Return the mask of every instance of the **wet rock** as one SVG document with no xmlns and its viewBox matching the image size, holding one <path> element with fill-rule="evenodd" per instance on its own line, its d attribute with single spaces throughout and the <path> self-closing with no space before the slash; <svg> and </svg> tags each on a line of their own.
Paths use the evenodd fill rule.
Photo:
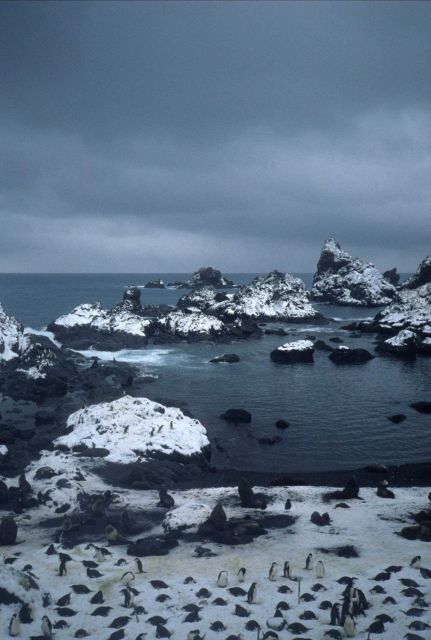
<svg viewBox="0 0 431 640">
<path fill-rule="evenodd" d="M 410 408 L 411 407 L 417 411 L 417 412 L 425 414 L 430 414 L 431 412 L 431 402 L 429 401 L 421 401 L 410 404 Z"/>
<path fill-rule="evenodd" d="M 395 414 L 391 416 L 388 416 L 388 420 L 389 420 L 395 424 L 398 424 L 402 422 L 406 419 L 406 416 L 403 414 Z"/>
<path fill-rule="evenodd" d="M 367 362 L 375 357 L 365 349 L 361 348 L 351 348 L 344 346 L 340 346 L 333 350 L 328 357 L 333 362 L 336 364 L 359 364 Z"/>
<path fill-rule="evenodd" d="M 1 518 L 0 525 L 0 545 L 11 545 L 15 544 L 18 530 L 17 525 L 15 519 L 11 516 L 5 516 Z"/>
<path fill-rule="evenodd" d="M 167 555 L 170 550 L 178 546 L 178 541 L 176 537 L 170 533 L 164 536 L 150 536 L 146 538 L 139 539 L 128 546 L 127 553 L 128 555 L 136 557 L 159 556 Z"/>
<path fill-rule="evenodd" d="M 224 355 L 217 356 L 213 358 L 208 362 L 212 363 L 236 363 L 240 361 L 240 357 L 236 354 L 222 354 Z"/>
<path fill-rule="evenodd" d="M 242 423 L 246 424 L 251 423 L 252 415 L 247 411 L 243 409 L 230 409 L 223 413 L 220 417 L 221 419 L 231 423 L 235 423 L 237 424 Z"/>
<path fill-rule="evenodd" d="M 287 429 L 290 425 L 290 423 L 285 420 L 281 419 L 276 421 L 275 425 L 277 429 L 281 429 L 282 430 Z"/>
<path fill-rule="evenodd" d="M 309 363 L 313 362 L 314 346 L 312 341 L 308 340 L 300 340 L 289 343 L 286 343 L 273 350 L 270 355 L 272 361 L 281 364 L 304 363 Z"/>
</svg>

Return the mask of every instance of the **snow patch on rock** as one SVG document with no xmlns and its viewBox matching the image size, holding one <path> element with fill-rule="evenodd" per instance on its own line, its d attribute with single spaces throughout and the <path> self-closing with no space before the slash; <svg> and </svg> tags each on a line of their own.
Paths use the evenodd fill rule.
<svg viewBox="0 0 431 640">
<path fill-rule="evenodd" d="M 1 303 L 0 306 L 0 361 L 7 361 L 17 357 L 28 346 L 28 338 L 24 333 L 24 329 L 22 324 L 18 322 L 15 318 L 6 314 Z"/>
<path fill-rule="evenodd" d="M 80 445 L 107 449 L 110 453 L 103 460 L 125 464 L 150 457 L 156 453 L 167 455 L 178 454 L 182 456 L 190 456 L 202 453 L 209 444 L 205 429 L 199 421 L 185 416 L 181 410 L 176 408 L 169 408 L 145 398 L 134 398 L 129 395 L 114 401 L 93 405 L 71 414 L 67 421 L 67 427 L 73 431 L 55 440 L 56 445 L 64 445 L 70 448 Z"/>
</svg>

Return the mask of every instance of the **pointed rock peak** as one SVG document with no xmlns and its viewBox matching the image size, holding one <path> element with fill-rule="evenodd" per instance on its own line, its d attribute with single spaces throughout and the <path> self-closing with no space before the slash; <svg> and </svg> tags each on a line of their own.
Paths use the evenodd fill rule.
<svg viewBox="0 0 431 640">
<path fill-rule="evenodd" d="M 404 284 L 402 288 L 415 289 L 423 285 L 431 282 L 431 255 L 427 255 L 422 261 L 419 265 L 414 275 L 408 280 Z"/>
</svg>

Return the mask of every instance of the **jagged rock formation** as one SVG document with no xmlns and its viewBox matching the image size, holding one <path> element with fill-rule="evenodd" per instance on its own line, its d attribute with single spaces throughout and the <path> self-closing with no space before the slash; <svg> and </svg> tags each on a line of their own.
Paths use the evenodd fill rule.
<svg viewBox="0 0 431 640">
<path fill-rule="evenodd" d="M 311 293 L 313 300 L 328 302 L 335 304 L 370 307 L 382 305 L 391 303 L 397 296 L 396 288 L 370 263 L 364 263 L 359 259 L 351 257 L 346 251 L 342 250 L 338 242 L 331 238 L 326 241 L 317 265 L 317 270 L 314 277 Z"/>
<path fill-rule="evenodd" d="M 429 255 L 420 263 L 417 270 L 413 276 L 402 285 L 402 288 L 409 289 L 416 289 L 421 286 L 427 284 L 431 283 L 431 255 Z"/>
</svg>

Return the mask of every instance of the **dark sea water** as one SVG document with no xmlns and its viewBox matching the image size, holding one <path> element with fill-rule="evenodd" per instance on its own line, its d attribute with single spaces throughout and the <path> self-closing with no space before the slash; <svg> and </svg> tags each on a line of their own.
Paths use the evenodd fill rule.
<svg viewBox="0 0 431 640">
<path fill-rule="evenodd" d="M 211 439 L 217 438 L 225 452 L 214 449 L 213 462 L 217 467 L 287 472 L 354 468 L 371 462 L 398 463 L 422 461 L 431 458 L 431 417 L 419 414 L 409 407 L 412 402 L 431 399 L 431 359 L 419 358 L 414 362 L 378 357 L 363 365 L 339 367 L 332 364 L 326 352 L 316 351 L 314 364 L 276 365 L 269 360 L 270 351 L 283 342 L 310 334 L 326 340 L 338 336 L 349 346 L 362 346 L 373 352 L 375 336 L 371 335 L 354 338 L 340 327 L 348 321 L 374 315 L 375 310 L 317 305 L 320 312 L 333 320 L 328 326 L 288 325 L 289 338 L 266 336 L 262 339 L 223 345 L 201 343 L 151 347 L 138 351 L 127 350 L 114 354 L 116 359 L 137 363 L 145 372 L 158 374 L 158 381 L 147 387 L 147 397 L 167 403 L 186 403 L 187 409 L 205 425 Z M 121 300 L 125 285 L 144 285 L 148 280 L 161 277 L 165 282 L 184 279 L 191 274 L 114 274 L 92 275 L 52 274 L 48 275 L 4 274 L 0 276 L 0 299 L 6 311 L 34 329 L 41 329 L 51 320 L 81 303 L 99 300 L 104 306 L 111 306 Z M 228 426 L 218 416 L 231 407 L 248 409 L 254 415 L 250 426 Z M 142 290 L 142 302 L 174 304 L 184 290 Z M 212 365 L 207 362 L 213 355 L 235 351 L 242 361 L 233 365 Z M 259 445 L 257 437 L 281 435 L 282 442 L 272 446 Z M 239 284 L 248 282 L 257 274 L 226 274 Z M 397 426 L 386 418 L 395 413 L 405 413 L 408 419 Z M 273 425 L 280 417 L 290 422 L 289 429 L 281 433 Z M 298 274 L 310 286 L 312 274 Z M 113 354 L 97 353 L 101 357 L 112 358 Z"/>
</svg>

